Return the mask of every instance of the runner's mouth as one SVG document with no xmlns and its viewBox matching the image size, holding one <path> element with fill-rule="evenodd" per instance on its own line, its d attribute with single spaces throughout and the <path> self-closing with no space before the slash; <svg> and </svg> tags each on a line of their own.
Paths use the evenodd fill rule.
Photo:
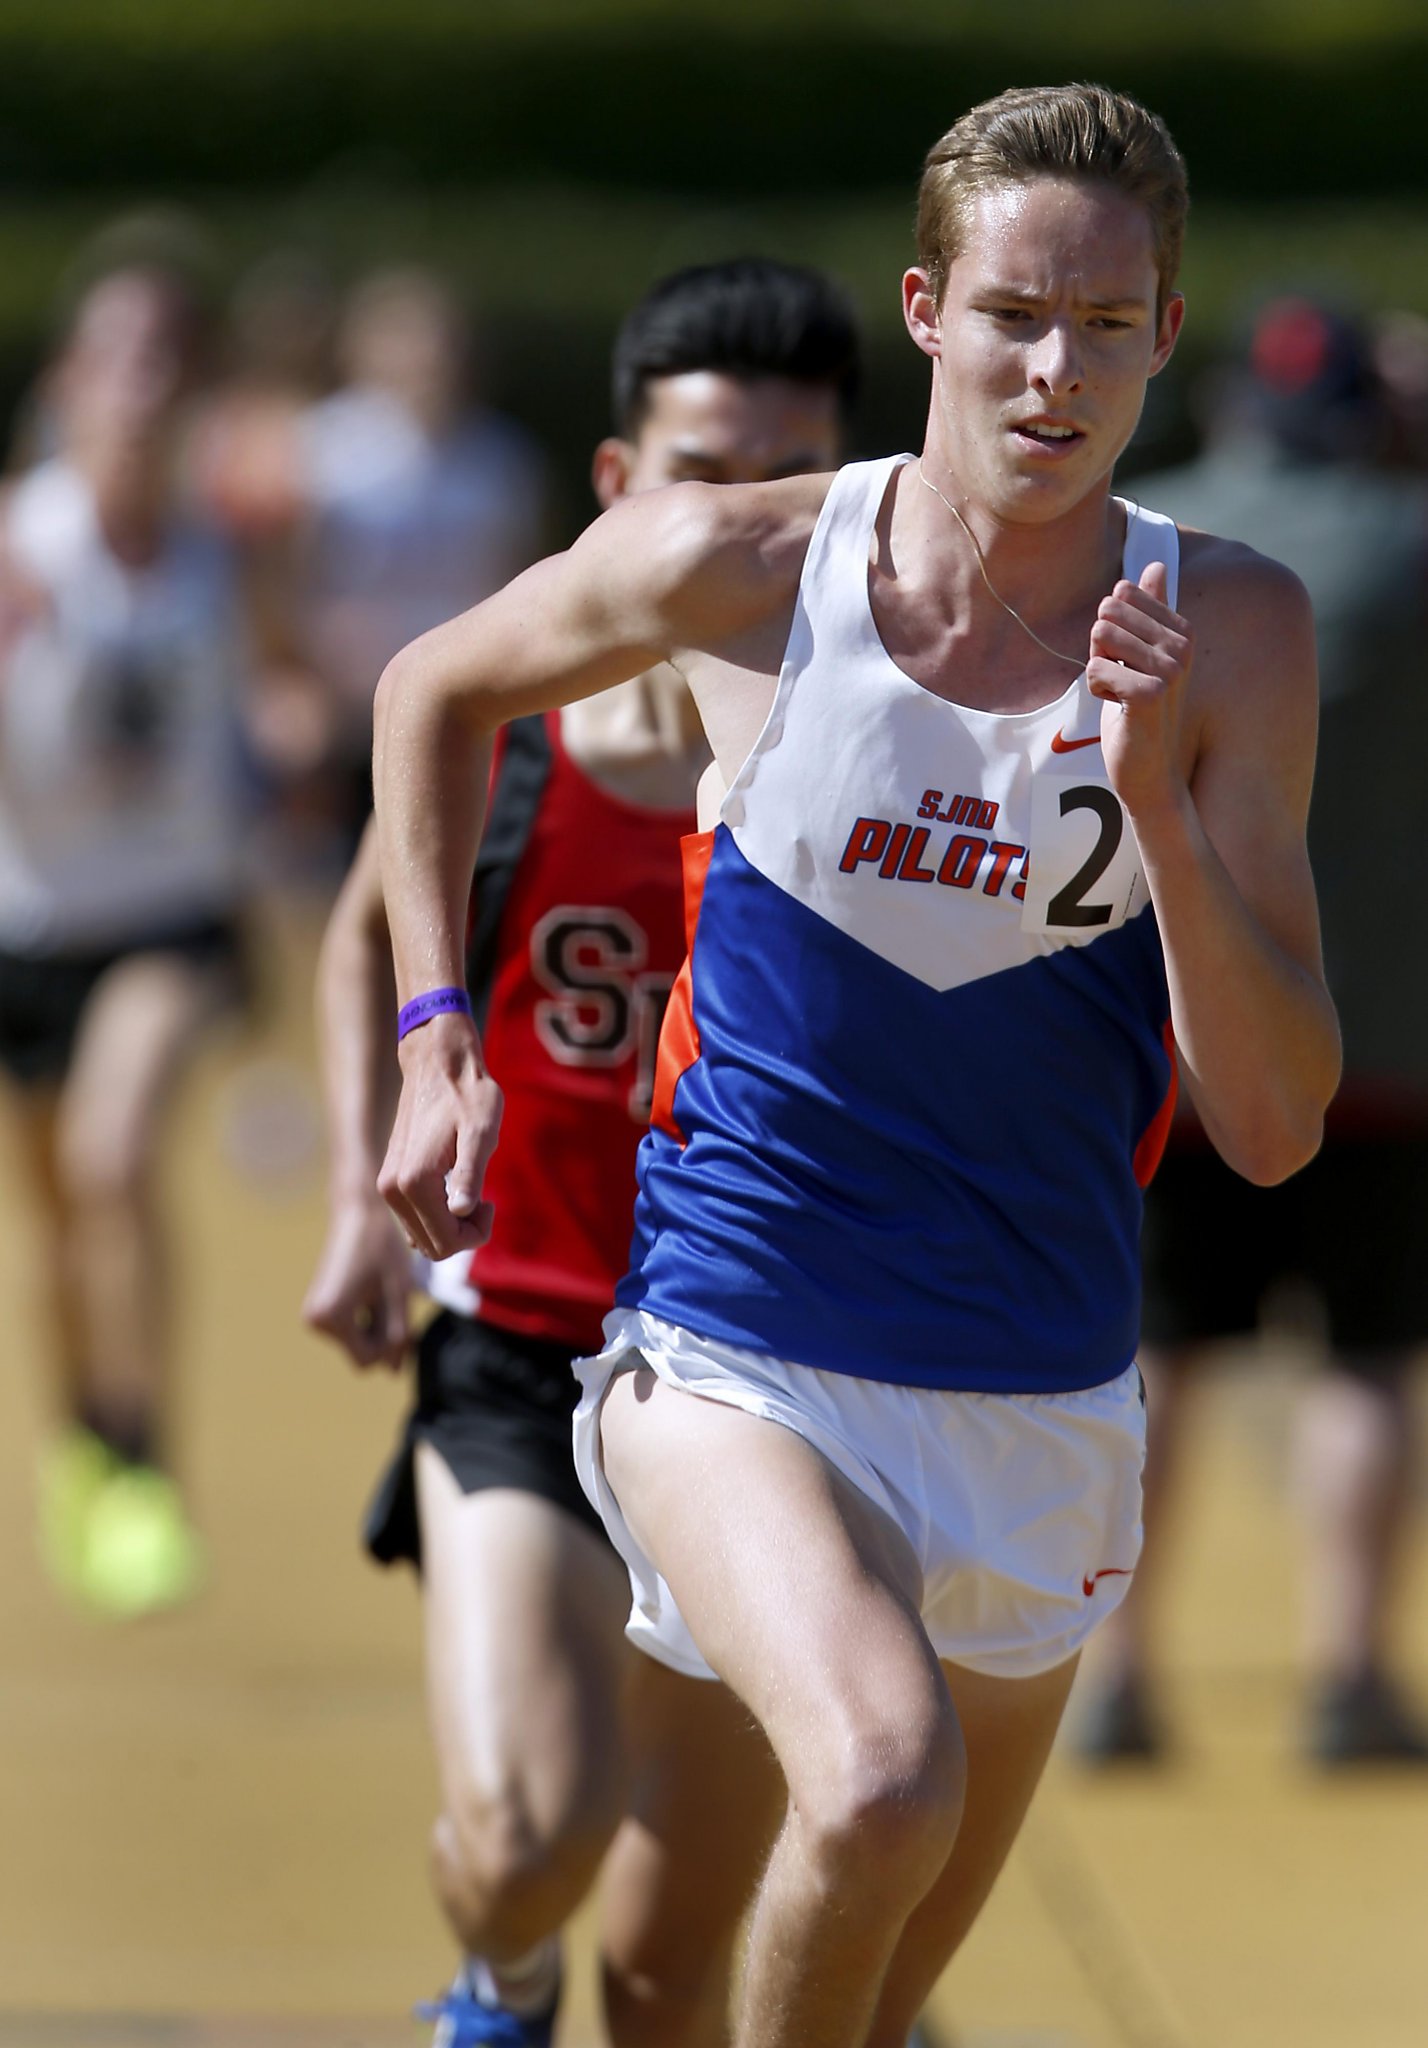
<svg viewBox="0 0 1428 2048">
<path fill-rule="evenodd" d="M 1013 437 L 1023 446 L 1034 450 L 1040 455 L 1059 456 L 1069 452 L 1085 439 L 1084 431 L 1065 421 L 1037 419 L 1014 423 L 1010 430 Z"/>
</svg>

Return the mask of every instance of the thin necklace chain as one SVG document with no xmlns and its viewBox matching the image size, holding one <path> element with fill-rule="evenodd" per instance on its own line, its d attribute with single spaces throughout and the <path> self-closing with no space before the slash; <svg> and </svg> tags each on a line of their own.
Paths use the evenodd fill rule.
<svg viewBox="0 0 1428 2048">
<path fill-rule="evenodd" d="M 1080 670 L 1086 665 L 1080 656 L 1067 656 L 1044 641 L 1014 607 L 1003 598 L 991 582 L 981 547 L 973 531 L 958 509 L 925 474 L 919 457 L 916 465 L 919 481 L 949 509 L 971 544 L 982 580 L 989 594 L 1001 609 L 1008 614 L 1039 648 L 1056 659 Z"/>
</svg>

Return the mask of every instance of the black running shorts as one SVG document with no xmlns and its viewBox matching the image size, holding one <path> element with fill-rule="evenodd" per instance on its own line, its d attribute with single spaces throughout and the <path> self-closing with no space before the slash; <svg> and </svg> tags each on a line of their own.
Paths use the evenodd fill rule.
<svg viewBox="0 0 1428 2048">
<path fill-rule="evenodd" d="M 571 1422 L 580 1390 L 570 1365 L 579 1352 L 566 1345 L 514 1333 L 442 1309 L 422 1333 L 416 1356 L 416 1403 L 408 1416 L 397 1452 L 382 1477 L 366 1518 L 363 1537 L 370 1554 L 383 1565 L 406 1560 L 420 1567 L 421 1549 L 414 1462 L 417 1443 L 429 1443 L 441 1455 L 465 1495 L 494 1488 L 511 1488 L 534 1495 L 564 1509 L 603 1537 L 603 1527 L 580 1487 L 573 1464 Z"/>
<path fill-rule="evenodd" d="M 1229 1170 L 1208 1145 L 1170 1150 L 1147 1194 L 1143 1250 L 1143 1339 L 1148 1347 L 1190 1346 L 1253 1333 L 1269 1291 L 1291 1285 L 1309 1290 L 1321 1302 L 1331 1345 L 1344 1363 L 1372 1366 L 1373 1354 L 1414 1348 L 1428 1341 L 1428 1132 L 1415 1127 L 1394 1135 L 1329 1134 L 1316 1158 L 1298 1174 L 1275 1188 L 1257 1188 Z"/>
<path fill-rule="evenodd" d="M 248 966 L 240 923 L 231 917 L 205 917 L 169 927 L 159 927 L 112 945 L 88 951 L 34 956 L 0 950 L 0 1065 L 21 1088 L 60 1084 L 69 1070 L 84 1011 L 103 976 L 121 961 L 143 954 L 176 955 L 202 967 L 219 966 L 231 975 L 235 1002 L 246 998 Z"/>
</svg>

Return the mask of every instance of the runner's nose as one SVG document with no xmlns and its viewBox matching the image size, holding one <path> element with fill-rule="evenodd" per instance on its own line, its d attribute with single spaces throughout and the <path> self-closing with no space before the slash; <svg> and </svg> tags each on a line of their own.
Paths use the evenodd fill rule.
<svg viewBox="0 0 1428 2048">
<path fill-rule="evenodd" d="M 1079 340 L 1070 321 L 1052 320 L 1032 345 L 1028 360 L 1028 379 L 1041 394 L 1054 399 L 1073 395 L 1082 388 L 1083 374 Z"/>
</svg>

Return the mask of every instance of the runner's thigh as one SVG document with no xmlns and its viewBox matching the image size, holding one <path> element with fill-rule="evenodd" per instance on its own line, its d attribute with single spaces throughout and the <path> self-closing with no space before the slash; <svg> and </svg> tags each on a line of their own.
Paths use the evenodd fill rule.
<svg viewBox="0 0 1428 2048">
<path fill-rule="evenodd" d="M 656 1561 L 704 1658 L 751 1708 L 785 1766 L 796 1747 L 820 1740 L 838 1749 L 845 1724 L 920 1743 L 946 1713 L 946 1687 L 919 1618 L 920 1572 L 909 1543 L 894 1523 L 790 1427 L 669 1387 L 644 1366 L 618 1375 L 605 1397 L 600 1438 L 606 1476 L 635 1539 Z"/>
<path fill-rule="evenodd" d="M 618 1769 L 620 1695 L 629 1655 L 622 1636 L 629 1601 L 623 1569 L 606 1544 L 565 1510 L 530 1493 L 498 1487 L 464 1495 L 436 1450 L 422 1443 L 416 1453 L 421 1519 L 430 1709 L 445 1794 L 452 1798 L 474 1788 L 492 1794 L 519 1782 L 537 1820 L 554 1816 L 595 1769 Z"/>
<path fill-rule="evenodd" d="M 117 1171 L 143 1164 L 152 1141 L 154 1120 L 196 1037 L 223 1002 L 223 972 L 213 964 L 192 961 L 179 954 L 144 953 L 118 961 L 99 981 L 85 1009 L 63 1098 L 60 1141 L 68 1156 L 77 1148 Z"/>
<path fill-rule="evenodd" d="M 785 1807 L 784 1783 L 767 1741 L 743 1704 L 721 1682 L 686 1677 L 642 1655 L 634 1656 L 628 1695 L 627 1731 L 631 1774 L 628 1812 L 607 1860 L 603 1889 L 603 1948 L 618 1972 L 676 1990 L 703 1983 L 713 1965 L 726 1973 L 729 1945 L 756 1885 Z"/>
<path fill-rule="evenodd" d="M 962 1820 L 947 1866 L 910 1919 L 888 1973 L 871 2048 L 902 2042 L 941 1974 L 966 1937 L 987 1899 L 1017 1837 L 1046 1764 L 1078 1664 L 1074 1657 L 1054 1669 L 1030 1678 L 1001 1679 L 946 1663 L 943 1668 L 961 1722 L 967 1753 L 967 1782 Z"/>
</svg>

